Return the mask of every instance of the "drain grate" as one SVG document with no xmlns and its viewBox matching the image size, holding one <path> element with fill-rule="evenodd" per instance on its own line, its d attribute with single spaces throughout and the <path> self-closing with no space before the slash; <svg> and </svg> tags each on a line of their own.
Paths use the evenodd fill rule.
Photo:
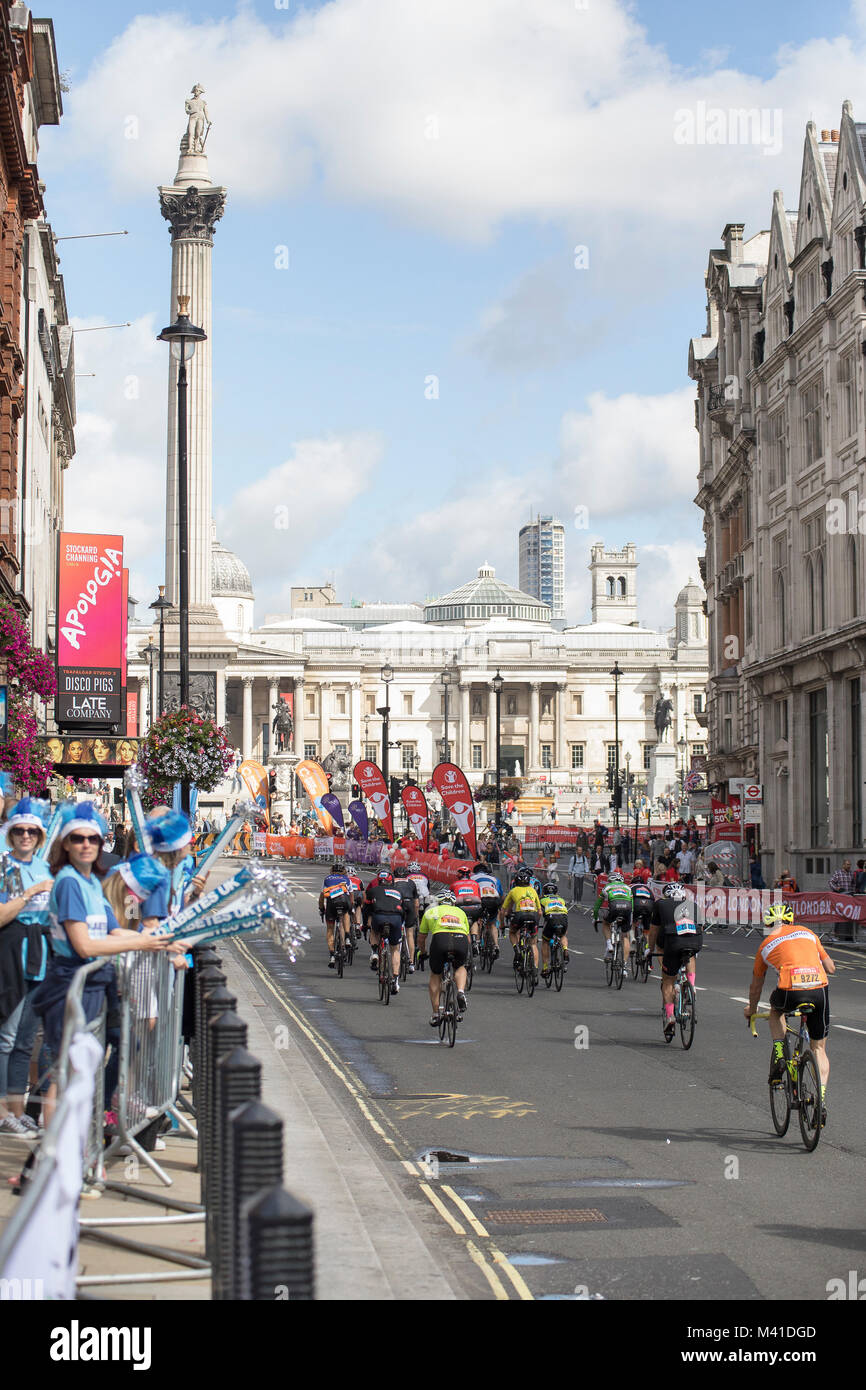
<svg viewBox="0 0 866 1390">
<path fill-rule="evenodd" d="M 607 1223 L 607 1218 L 600 1210 L 589 1208 L 557 1208 L 552 1209 L 506 1209 L 485 1211 L 484 1219 L 496 1224 L 511 1225 L 525 1224 L 538 1225 L 572 1224 L 577 1223 Z"/>
</svg>

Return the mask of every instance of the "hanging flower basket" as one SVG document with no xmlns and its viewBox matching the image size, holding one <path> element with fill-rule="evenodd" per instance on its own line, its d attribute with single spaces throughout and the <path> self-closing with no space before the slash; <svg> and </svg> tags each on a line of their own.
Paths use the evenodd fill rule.
<svg viewBox="0 0 866 1390">
<path fill-rule="evenodd" d="M 203 718 L 187 705 L 178 710 L 164 715 L 153 724 L 140 750 L 138 765 L 147 778 L 147 786 L 141 797 L 146 807 L 171 802 L 175 783 L 187 781 L 201 791 L 211 791 L 222 781 L 235 764 L 235 750 L 229 745 L 224 729 L 208 718 Z"/>
<path fill-rule="evenodd" d="M 6 743 L 0 744 L 0 770 L 7 772 L 20 790 L 31 795 L 44 793 L 53 766 L 40 739 L 37 716 L 34 706 L 35 699 L 46 701 L 56 694 L 56 680 L 53 665 L 45 653 L 31 644 L 27 624 L 9 603 L 0 603 L 0 668 L 4 667 L 7 686 L 8 720 Z"/>
</svg>

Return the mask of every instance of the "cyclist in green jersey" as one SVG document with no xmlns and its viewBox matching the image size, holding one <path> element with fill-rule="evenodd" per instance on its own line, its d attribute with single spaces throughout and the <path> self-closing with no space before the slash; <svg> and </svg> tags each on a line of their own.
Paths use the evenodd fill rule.
<svg viewBox="0 0 866 1390">
<path fill-rule="evenodd" d="M 561 939 L 563 951 L 563 965 L 567 969 L 568 959 L 568 907 L 563 898 L 559 896 L 557 885 L 549 881 L 543 887 L 540 894 L 540 900 L 544 923 L 542 933 L 542 977 L 549 973 L 550 942 L 554 935 L 558 935 Z"/>
<path fill-rule="evenodd" d="M 621 871 L 616 869 L 611 871 L 608 881 L 597 897 L 593 911 L 594 923 L 601 919 L 606 943 L 605 948 L 605 957 L 611 952 L 611 920 L 618 919 L 622 934 L 623 944 L 623 959 L 626 966 L 629 959 L 633 904 L 631 889 L 625 882 Z"/>
<path fill-rule="evenodd" d="M 431 1026 L 439 1027 L 439 1005 L 443 965 L 449 952 L 454 956 L 454 976 L 457 989 L 457 1002 L 461 1014 L 466 1010 L 465 990 L 467 974 L 465 965 L 470 949 L 470 925 L 467 916 L 456 903 L 455 895 L 447 889 L 438 894 L 436 905 L 427 908 L 418 927 L 418 943 L 421 961 L 429 951 L 430 970 L 429 991 L 432 1010 Z"/>
</svg>

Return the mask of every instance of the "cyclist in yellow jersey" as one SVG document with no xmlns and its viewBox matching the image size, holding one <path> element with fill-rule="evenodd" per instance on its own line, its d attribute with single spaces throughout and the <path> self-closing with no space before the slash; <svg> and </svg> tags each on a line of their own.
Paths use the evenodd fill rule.
<svg viewBox="0 0 866 1390">
<path fill-rule="evenodd" d="M 517 873 L 514 885 L 506 897 L 502 909 L 503 921 L 509 926 L 509 937 L 517 960 L 517 943 L 520 930 L 525 927 L 530 931 L 532 938 L 534 968 L 537 973 L 539 964 L 537 941 L 538 926 L 541 918 L 541 904 L 538 894 L 531 884 L 531 874 L 528 868 L 522 867 Z"/>
<path fill-rule="evenodd" d="M 430 1026 L 439 1027 L 439 1005 L 443 965 L 448 954 L 453 953 L 458 1006 L 461 1014 L 466 1010 L 466 963 L 470 948 L 470 925 L 466 914 L 456 904 L 455 895 L 446 889 L 438 895 L 437 904 L 426 909 L 418 929 L 418 942 L 421 961 L 427 955 L 429 942 L 430 973 L 428 986 L 432 1010 Z"/>
</svg>

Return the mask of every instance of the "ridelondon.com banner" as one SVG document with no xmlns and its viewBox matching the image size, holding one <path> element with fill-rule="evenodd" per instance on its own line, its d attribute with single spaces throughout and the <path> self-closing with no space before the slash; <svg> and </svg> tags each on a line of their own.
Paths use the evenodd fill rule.
<svg viewBox="0 0 866 1390">
<path fill-rule="evenodd" d="M 433 769 L 432 780 L 443 801 L 446 809 L 454 819 L 473 857 L 477 857 L 476 824 L 473 798 L 466 776 L 458 766 L 449 762 L 441 762 Z"/>
<path fill-rule="evenodd" d="M 428 807 L 422 790 L 416 786 L 405 786 L 401 792 L 401 800 L 416 838 L 420 840 L 426 850 L 429 845 L 428 832 L 429 834 Z"/>
<path fill-rule="evenodd" d="M 55 702 L 55 718 L 60 727 L 103 725 L 121 726 L 125 718 L 122 697 L 124 659 L 123 646 L 124 623 L 123 536 L 63 532 L 58 539 L 57 612 L 57 675 L 58 691 Z"/>
<path fill-rule="evenodd" d="M 376 764 L 367 760 L 361 760 L 355 765 L 353 775 L 363 794 L 370 802 L 375 816 L 384 829 L 389 841 L 394 839 L 392 808 L 387 786 L 382 772 Z"/>
</svg>

